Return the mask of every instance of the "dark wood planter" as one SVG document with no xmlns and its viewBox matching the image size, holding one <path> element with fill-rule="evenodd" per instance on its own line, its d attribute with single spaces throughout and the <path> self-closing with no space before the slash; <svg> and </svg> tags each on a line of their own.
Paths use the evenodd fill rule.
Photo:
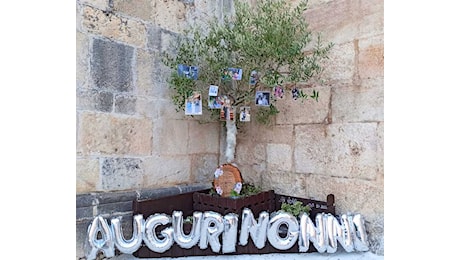
<svg viewBox="0 0 460 260">
<path fill-rule="evenodd" d="M 281 209 L 281 204 L 283 201 L 294 200 L 302 201 L 305 205 L 309 205 L 311 209 L 310 215 L 313 220 L 317 213 L 331 213 L 335 216 L 334 195 L 330 194 L 327 197 L 327 201 L 320 201 L 278 194 L 272 190 L 260 193 L 252 196 L 240 198 L 227 198 L 210 195 L 208 189 L 196 192 L 183 194 L 157 199 L 145 200 L 133 202 L 133 215 L 142 214 L 146 218 L 150 215 L 157 213 L 163 213 L 171 215 L 174 210 L 181 210 L 184 217 L 192 215 L 195 210 L 200 212 L 211 211 L 217 212 L 224 216 L 229 213 L 237 213 L 241 219 L 241 213 L 244 208 L 249 208 L 253 213 L 257 219 L 261 211 L 266 211 L 270 213 Z M 160 254 L 152 251 L 144 245 L 132 255 L 139 258 L 153 258 L 172 257 L 195 256 L 218 255 L 209 248 L 202 250 L 197 245 L 189 249 L 184 249 L 174 243 L 170 250 Z M 249 254 L 288 253 L 299 253 L 297 243 L 291 248 L 287 250 L 279 250 L 275 248 L 267 241 L 266 246 L 261 249 L 256 248 L 251 239 L 245 247 L 237 244 L 235 252 L 228 255 Z M 187 235 L 191 228 L 191 224 L 184 223 L 184 231 Z M 311 243 L 308 252 L 317 252 Z M 238 230 L 240 230 L 241 221 L 240 219 Z"/>
<path fill-rule="evenodd" d="M 195 192 L 193 195 L 193 206 L 194 210 L 199 211 L 212 211 L 220 213 L 221 215 L 225 215 L 229 213 L 235 213 L 241 215 L 244 208 L 250 208 L 256 218 L 262 211 L 273 212 L 275 209 L 275 194 L 273 190 L 262 192 L 251 196 L 238 198 L 222 197 L 215 195 L 210 195 L 208 190 L 200 192 Z"/>
</svg>

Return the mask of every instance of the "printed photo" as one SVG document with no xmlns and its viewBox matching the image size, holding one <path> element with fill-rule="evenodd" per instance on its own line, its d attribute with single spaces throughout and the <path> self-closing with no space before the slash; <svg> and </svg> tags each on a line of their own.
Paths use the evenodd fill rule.
<svg viewBox="0 0 460 260">
<path fill-rule="evenodd" d="M 242 69 L 240 68 L 228 68 L 223 70 L 222 77 L 223 80 L 241 80 L 242 78 Z"/>
<path fill-rule="evenodd" d="M 256 91 L 256 96 L 255 101 L 256 105 L 261 106 L 270 106 L 270 92 L 266 91 Z"/>
<path fill-rule="evenodd" d="M 179 76 L 181 76 L 192 79 L 197 80 L 198 76 L 198 67 L 194 66 L 188 66 L 183 64 L 179 64 L 178 67 L 178 72 Z"/>
<path fill-rule="evenodd" d="M 236 120 L 234 118 L 235 113 L 234 108 L 233 106 L 224 106 L 226 105 L 222 106 L 220 114 L 220 119 L 221 121 L 225 121 L 229 120 L 232 121 Z"/>
<path fill-rule="evenodd" d="M 274 97 L 279 98 L 283 98 L 284 94 L 284 89 L 280 86 L 275 86 L 273 89 Z"/>
<path fill-rule="evenodd" d="M 217 96 L 218 94 L 218 89 L 219 87 L 214 85 L 210 85 L 209 90 L 209 96 Z"/>
<path fill-rule="evenodd" d="M 297 88 L 293 88 L 291 92 L 292 92 L 292 97 L 294 100 L 298 100 L 297 99 L 299 96 L 299 90 Z"/>
<path fill-rule="evenodd" d="M 194 92 L 191 96 L 186 99 L 185 115 L 201 115 L 202 113 L 202 106 L 201 93 L 199 92 Z"/>
<path fill-rule="evenodd" d="M 258 75 L 257 71 L 253 70 L 250 75 L 250 77 L 249 84 L 252 85 L 256 85 L 259 79 L 259 75 Z"/>
<path fill-rule="evenodd" d="M 226 121 L 228 120 L 233 121 L 234 119 L 235 113 L 234 108 L 232 105 L 231 100 L 224 96 L 223 98 L 223 102 L 220 113 L 220 120 L 222 121 Z"/>
<path fill-rule="evenodd" d="M 243 122 L 249 122 L 250 120 L 250 111 L 251 107 L 247 106 L 242 106 L 244 107 L 240 107 L 240 121 Z"/>
<path fill-rule="evenodd" d="M 222 107 L 223 101 L 221 97 L 217 96 L 209 96 L 208 103 L 208 107 L 211 109 L 221 109 Z"/>
</svg>

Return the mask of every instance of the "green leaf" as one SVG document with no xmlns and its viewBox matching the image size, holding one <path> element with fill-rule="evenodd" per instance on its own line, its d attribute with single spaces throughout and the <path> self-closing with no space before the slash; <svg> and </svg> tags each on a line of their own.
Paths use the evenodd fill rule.
<svg viewBox="0 0 460 260">
<path fill-rule="evenodd" d="M 270 89 L 277 84 L 289 84 L 306 83 L 315 76 L 319 76 L 323 69 L 321 65 L 323 60 L 328 59 L 328 55 L 334 43 L 324 43 L 320 33 L 313 37 L 314 33 L 309 29 L 308 23 L 303 14 L 307 7 L 307 1 L 303 0 L 296 6 L 291 7 L 291 1 L 283 0 L 260 0 L 249 6 L 248 1 L 235 0 L 235 17 L 224 17 L 224 22 L 220 22 L 218 18 L 214 17 L 204 22 L 202 27 L 197 26 L 189 28 L 185 34 L 180 36 L 170 52 L 162 52 L 161 60 L 170 70 L 170 77 L 168 81 L 171 91 L 171 97 L 177 111 L 183 109 L 185 102 L 185 96 L 193 91 L 200 91 L 205 99 L 210 84 L 219 85 L 219 94 L 225 94 L 235 97 L 235 104 L 241 104 L 253 105 L 255 87 L 248 84 L 250 71 L 256 69 L 260 74 L 257 89 Z M 221 80 L 221 70 L 230 67 L 243 68 L 243 79 L 226 85 Z M 197 81 L 177 77 L 177 65 L 182 64 L 199 66 L 199 77 Z M 257 122 L 269 125 L 279 112 L 274 101 L 269 109 L 261 108 L 256 111 Z M 304 102 L 310 97 L 318 102 L 319 93 L 314 90 L 312 95 L 308 95 L 301 91 L 299 96 Z M 215 114 L 211 109 L 211 113 L 204 113 L 202 117 L 207 115 L 218 120 Z M 309 50 L 306 55 L 303 50 Z"/>
</svg>

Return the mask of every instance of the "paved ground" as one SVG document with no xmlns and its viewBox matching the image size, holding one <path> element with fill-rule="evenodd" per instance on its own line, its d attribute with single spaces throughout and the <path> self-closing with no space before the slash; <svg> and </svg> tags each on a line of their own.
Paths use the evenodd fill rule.
<svg viewBox="0 0 460 260">
<path fill-rule="evenodd" d="M 305 253 L 293 254 L 289 253 L 281 254 L 265 254 L 257 255 L 253 254 L 249 255 L 229 255 L 207 256 L 195 256 L 172 258 L 160 258 L 163 260 L 199 260 L 203 259 L 210 260 L 298 260 L 302 259 L 317 260 L 384 260 L 384 256 L 376 255 L 370 252 L 355 252 L 351 253 L 342 252 L 333 254 L 325 253 L 321 254 L 317 253 Z M 148 260 L 161 259 L 159 258 L 137 258 L 132 255 L 120 255 L 110 259 L 115 260 L 132 260 L 139 259 Z"/>
</svg>

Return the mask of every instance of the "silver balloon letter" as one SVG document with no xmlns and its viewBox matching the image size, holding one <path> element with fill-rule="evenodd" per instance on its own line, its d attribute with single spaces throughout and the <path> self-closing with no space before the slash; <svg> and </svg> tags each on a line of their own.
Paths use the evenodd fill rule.
<svg viewBox="0 0 460 260">
<path fill-rule="evenodd" d="M 316 216 L 316 222 L 317 226 L 316 228 L 312 221 L 306 214 L 302 213 L 300 216 L 300 231 L 301 233 L 299 237 L 299 252 L 307 252 L 309 245 L 308 241 L 312 241 L 314 246 L 319 253 L 325 253 L 327 246 L 327 237 L 326 226 L 324 222 L 324 213 L 318 213 Z"/>
<path fill-rule="evenodd" d="M 355 234 L 354 241 L 355 249 L 358 251 L 368 251 L 369 249 L 369 244 L 364 224 L 364 220 L 360 214 L 356 214 L 353 218 L 353 222 L 357 229 Z"/>
<path fill-rule="evenodd" d="M 199 239 L 199 233 L 201 229 L 202 215 L 204 215 L 200 212 L 193 212 L 193 223 L 192 228 L 188 236 L 184 234 L 183 225 L 183 216 L 181 211 L 174 211 L 172 215 L 172 225 L 174 232 L 174 239 L 179 246 L 183 248 L 188 249 L 192 247 L 198 243 Z"/>
<path fill-rule="evenodd" d="M 311 220 L 309 218 L 307 213 L 303 212 L 299 215 L 300 221 L 300 231 L 298 243 L 299 247 L 299 252 L 307 252 L 309 248 L 310 242 L 309 244 L 310 240 L 309 237 L 313 236 L 314 238 L 316 235 L 316 230 L 314 229 L 308 229 L 308 225 L 309 221 L 311 224 Z"/>
<path fill-rule="evenodd" d="M 208 244 L 209 243 L 213 252 L 219 252 L 221 245 L 218 236 L 222 233 L 224 229 L 224 225 L 222 216 L 218 212 L 206 211 L 204 215 L 200 237 L 199 245 L 200 249 L 206 249 Z"/>
<path fill-rule="evenodd" d="M 259 218 L 257 223 L 251 210 L 245 207 L 242 212 L 242 221 L 239 242 L 239 244 L 243 246 L 247 245 L 248 241 L 249 235 L 250 234 L 255 246 L 259 249 L 261 249 L 265 246 L 267 235 L 267 231 L 269 220 L 269 214 L 264 211 L 259 214 Z"/>
<path fill-rule="evenodd" d="M 119 249 L 121 253 L 127 254 L 131 254 L 138 250 L 142 243 L 143 233 L 145 222 L 142 215 L 140 214 L 133 217 L 133 233 L 131 239 L 126 240 L 123 235 L 121 224 L 122 217 L 113 218 L 111 221 L 112 229 L 114 237 L 115 242 L 115 246 Z"/>
<path fill-rule="evenodd" d="M 115 250 L 114 246 L 113 237 L 111 230 L 106 220 L 100 216 L 96 216 L 91 223 L 88 228 L 88 236 L 86 242 L 89 243 L 85 245 L 86 257 L 89 260 L 96 259 L 98 251 L 102 251 L 106 258 L 115 256 Z M 102 238 L 98 239 L 99 232 Z"/>
<path fill-rule="evenodd" d="M 273 213 L 269 223 L 269 227 L 267 232 L 267 236 L 269 241 L 272 246 L 280 250 L 286 250 L 292 247 L 296 242 L 299 235 L 299 225 L 297 219 L 289 213 L 281 211 Z M 279 235 L 279 230 L 282 224 L 287 225 L 287 234 L 284 238 Z"/>
<path fill-rule="evenodd" d="M 237 231 L 238 233 L 237 227 L 238 229 L 238 215 L 234 213 L 230 213 L 224 216 L 224 230 L 222 240 L 222 252 L 225 253 L 231 253 L 236 251 Z"/>
<path fill-rule="evenodd" d="M 328 236 L 329 244 L 327 248 L 327 253 L 332 253 L 336 252 L 337 248 L 337 242 L 338 240 L 346 252 L 354 252 L 353 243 L 353 239 L 351 231 L 350 233 L 351 227 L 346 215 L 342 215 L 342 224 L 339 224 L 339 221 L 335 217 L 328 213 L 327 220 Z"/>
<path fill-rule="evenodd" d="M 160 225 L 165 225 L 171 222 L 170 217 L 164 214 L 157 214 L 149 216 L 146 221 L 145 226 L 145 230 L 143 239 L 145 243 L 149 249 L 155 252 L 162 253 L 168 250 L 172 245 L 174 241 L 173 236 L 173 231 L 172 227 L 168 227 L 161 231 L 161 236 L 162 234 L 163 239 L 158 238 L 156 234 L 156 227 Z"/>
</svg>

